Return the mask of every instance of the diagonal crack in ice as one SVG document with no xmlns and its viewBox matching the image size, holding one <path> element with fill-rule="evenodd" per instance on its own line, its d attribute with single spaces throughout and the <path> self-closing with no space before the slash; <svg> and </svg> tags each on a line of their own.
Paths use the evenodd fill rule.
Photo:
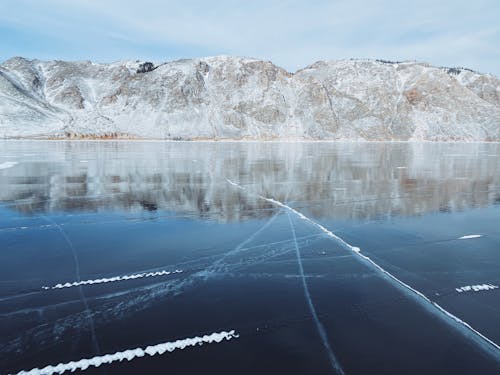
<svg viewBox="0 0 500 375">
<path fill-rule="evenodd" d="M 328 236 L 334 239 L 346 248 L 351 251 L 365 264 L 379 272 L 401 290 L 405 292 L 419 303 L 428 308 L 428 310 L 434 313 L 452 326 L 456 328 L 467 337 L 471 339 L 478 345 L 484 349 L 498 361 L 500 362 L 500 346 L 496 343 L 475 329 L 468 323 L 459 318 L 435 302 L 430 299 L 421 292 L 415 289 L 398 278 L 383 268 L 367 256 L 361 253 L 359 248 L 349 244 L 326 228 L 293 208 L 279 201 L 259 195 L 256 195 L 260 198 L 285 209 L 293 213 L 303 220 L 308 222 L 325 233 Z M 239 184 L 227 179 L 228 183 L 242 190 L 246 191 L 248 190 Z"/>
<path fill-rule="evenodd" d="M 287 215 L 291 230 L 294 242 L 298 265 L 305 297 L 312 317 L 319 335 L 321 339 L 323 345 L 326 351 L 331 365 L 334 370 L 339 374 L 343 375 L 345 374 L 336 357 L 329 343 L 328 336 L 324 327 L 322 323 L 319 319 L 313 302 L 311 297 L 305 275 L 299 246 L 297 242 L 295 230 L 293 223 L 290 216 L 290 212 L 287 212 Z"/>
<path fill-rule="evenodd" d="M 80 269 L 80 265 L 78 255 L 75 247 L 73 243 L 62 227 L 59 224 L 49 217 L 44 215 L 41 215 L 42 218 L 56 226 L 57 229 L 71 250 L 74 261 L 76 278 L 77 282 L 81 282 Z M 95 329 L 95 325 L 89 305 L 83 289 L 82 285 L 78 285 L 78 289 L 87 317 L 91 334 L 91 338 L 93 347 L 96 354 L 100 354 L 100 349 Z"/>
</svg>

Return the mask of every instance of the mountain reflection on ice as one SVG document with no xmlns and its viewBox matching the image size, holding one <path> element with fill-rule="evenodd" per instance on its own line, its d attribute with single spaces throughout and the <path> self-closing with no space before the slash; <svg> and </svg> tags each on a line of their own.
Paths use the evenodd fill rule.
<svg viewBox="0 0 500 375">
<path fill-rule="evenodd" d="M 474 340 L 456 332 L 381 276 L 344 249 L 334 236 L 340 237 L 399 279 L 466 322 L 496 343 L 500 342 L 499 288 L 500 255 L 497 250 L 500 237 L 500 144 L 361 143 L 217 143 L 0 141 L 0 162 L 10 165 L 0 171 L 0 373 L 9 373 L 61 363 L 71 369 L 71 362 L 116 353 L 116 359 L 134 349 L 235 329 L 239 340 L 147 358 L 135 356 L 132 362 L 103 361 L 109 365 L 85 372 L 114 374 L 171 372 L 327 374 L 337 372 L 329 363 L 326 347 L 345 374 L 498 373 L 500 353 L 484 351 Z M 312 220 L 299 220 L 302 213 Z"/>
<path fill-rule="evenodd" d="M 392 214 L 415 215 L 436 211 L 455 211 L 474 206 L 482 206 L 500 201 L 500 144 L 364 143 L 185 143 L 135 142 L 85 142 L 12 142 L 1 142 L 0 157 L 25 151 L 22 162 L 14 168 L 3 171 L 0 175 L 0 202 L 7 202 L 22 212 L 125 210 L 166 210 L 229 221 L 272 215 L 272 205 L 239 193 L 225 184 L 227 178 L 239 182 L 257 193 L 280 200 L 308 202 L 311 211 L 316 217 L 369 218 Z"/>
</svg>

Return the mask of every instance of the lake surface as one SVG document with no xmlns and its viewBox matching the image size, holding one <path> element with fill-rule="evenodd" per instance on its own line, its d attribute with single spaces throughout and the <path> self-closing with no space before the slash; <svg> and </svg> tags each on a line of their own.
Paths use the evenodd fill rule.
<svg viewBox="0 0 500 375">
<path fill-rule="evenodd" d="M 59 367 L 30 373 L 57 373 L 74 368 L 87 374 L 457 374 L 500 374 L 500 262 L 500 144 L 362 143 L 182 143 L 110 141 L 1 141 L 0 150 L 0 373 L 15 373 L 61 363 Z"/>
</svg>

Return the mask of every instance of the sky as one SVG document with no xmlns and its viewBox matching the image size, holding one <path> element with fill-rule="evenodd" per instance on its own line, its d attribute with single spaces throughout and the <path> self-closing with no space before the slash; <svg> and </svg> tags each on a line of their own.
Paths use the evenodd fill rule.
<svg viewBox="0 0 500 375">
<path fill-rule="evenodd" d="M 482 72 L 500 75 L 500 0 L 414 0 L 410 1 L 376 0 L 319 0 L 297 1 L 259 0 L 245 1 L 223 0 L 133 0 L 0 0 L 0 61 L 15 56 L 43 59 L 87 60 L 110 62 L 121 60 L 149 60 L 157 62 L 177 59 L 219 55 L 231 55 L 253 57 L 270 61 L 292 72 L 320 60 L 363 58 L 395 60 L 417 60 L 440 66 L 463 66 Z"/>
</svg>

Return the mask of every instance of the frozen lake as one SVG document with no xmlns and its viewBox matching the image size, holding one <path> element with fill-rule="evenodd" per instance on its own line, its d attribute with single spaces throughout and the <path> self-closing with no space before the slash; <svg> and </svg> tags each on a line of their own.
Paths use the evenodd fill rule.
<svg viewBox="0 0 500 375">
<path fill-rule="evenodd" d="M 58 365 L 32 374 L 85 370 L 85 374 L 440 374 L 500 374 L 500 144 L 360 143 L 175 143 L 127 141 L 0 141 L 0 374 Z"/>
</svg>

